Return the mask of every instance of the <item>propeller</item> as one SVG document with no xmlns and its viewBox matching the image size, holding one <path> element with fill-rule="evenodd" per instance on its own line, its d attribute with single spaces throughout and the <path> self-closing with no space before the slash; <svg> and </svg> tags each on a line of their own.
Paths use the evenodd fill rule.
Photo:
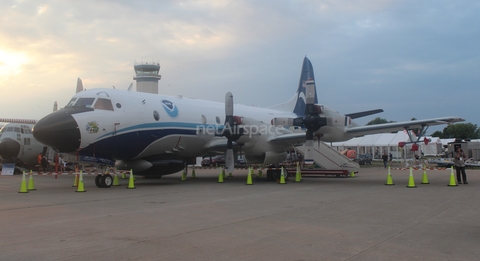
<svg viewBox="0 0 480 261">
<path fill-rule="evenodd" d="M 275 118 L 272 120 L 272 124 L 278 126 L 278 125 L 289 126 L 304 126 L 306 129 L 306 139 L 305 144 L 306 150 L 305 155 L 305 164 L 309 165 L 313 164 L 313 141 L 314 133 L 322 127 L 327 125 L 327 119 L 319 115 L 323 110 L 322 106 L 316 105 L 314 104 L 316 95 L 315 92 L 315 83 L 313 79 L 308 79 L 305 83 L 305 113 L 304 117 L 294 118 Z"/>
<path fill-rule="evenodd" d="M 234 111 L 233 104 L 233 96 L 231 92 L 228 92 L 225 97 L 225 116 L 226 114 L 224 130 L 222 135 L 227 138 L 227 147 L 225 160 L 226 166 L 226 171 L 232 174 L 234 167 L 234 159 L 233 146 L 233 142 L 239 139 L 243 132 L 243 128 L 242 130 L 239 126 L 241 122 L 240 118 L 233 116 Z"/>
</svg>

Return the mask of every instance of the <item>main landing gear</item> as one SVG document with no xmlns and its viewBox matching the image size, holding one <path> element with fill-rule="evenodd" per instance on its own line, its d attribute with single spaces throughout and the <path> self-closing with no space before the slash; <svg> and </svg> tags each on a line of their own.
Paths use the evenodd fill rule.
<svg viewBox="0 0 480 261">
<path fill-rule="evenodd" d="M 112 186 L 113 182 L 113 177 L 109 174 L 100 174 L 95 177 L 95 185 L 99 188 L 109 188 Z"/>
</svg>

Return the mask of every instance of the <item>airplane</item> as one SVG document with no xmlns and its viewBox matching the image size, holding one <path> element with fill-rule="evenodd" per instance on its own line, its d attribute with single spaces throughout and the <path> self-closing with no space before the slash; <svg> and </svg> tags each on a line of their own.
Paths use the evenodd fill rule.
<svg viewBox="0 0 480 261">
<path fill-rule="evenodd" d="M 21 119 L 10 119 L 0 118 L 0 122 L 7 122 L 0 130 L 0 156 L 2 159 L 2 163 L 15 163 L 15 173 L 19 173 L 23 169 L 28 171 L 29 170 L 34 169 L 37 164 L 37 157 L 40 153 L 45 155 L 46 151 L 46 147 L 35 139 L 32 134 L 32 130 L 35 122 L 35 120 Z"/>
<path fill-rule="evenodd" d="M 229 91 L 225 97 L 225 103 L 186 98 L 180 95 L 170 96 L 104 88 L 81 91 L 75 94 L 64 108 L 48 115 L 37 122 L 34 127 L 33 134 L 36 139 L 61 153 L 70 153 L 92 159 L 103 159 L 111 161 L 117 170 L 132 170 L 137 175 L 148 177 L 159 177 L 181 171 L 188 164 L 194 164 L 196 157 L 226 153 L 226 168 L 229 173 L 233 172 L 234 158 L 234 150 L 242 150 L 248 163 L 278 164 L 285 160 L 288 150 L 293 146 L 305 144 L 307 148 L 305 155 L 305 163 L 312 161 L 311 153 L 314 139 L 329 142 L 340 141 L 367 134 L 396 131 L 404 129 L 424 128 L 430 125 L 449 124 L 464 120 L 458 117 L 444 117 L 431 119 L 389 123 L 379 125 L 359 126 L 351 120 L 384 111 L 379 109 L 348 114 L 342 114 L 324 105 L 318 104 L 313 67 L 309 59 L 304 57 L 299 84 L 295 94 L 289 101 L 267 108 L 263 108 L 234 104 L 232 95 Z M 110 187 L 113 181 L 111 175 L 105 174 L 96 178 L 96 186 L 101 187 Z"/>
<path fill-rule="evenodd" d="M 0 130 L 0 155 L 2 163 L 15 163 L 15 173 L 19 173 L 23 170 L 29 171 L 37 168 L 38 162 L 37 158 L 39 154 L 46 155 L 48 150 L 47 146 L 41 143 L 33 137 L 32 130 L 36 120 L 32 119 L 22 119 L 0 118 L 0 122 L 4 122 L 6 123 Z M 80 78 L 77 78 L 76 93 L 83 91 L 83 84 Z M 58 111 L 58 105 L 55 101 L 53 107 L 53 112 Z"/>
</svg>

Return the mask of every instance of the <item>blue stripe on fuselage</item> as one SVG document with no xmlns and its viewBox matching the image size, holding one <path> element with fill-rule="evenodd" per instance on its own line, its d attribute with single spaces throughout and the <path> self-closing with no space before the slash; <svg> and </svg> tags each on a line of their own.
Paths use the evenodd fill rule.
<svg viewBox="0 0 480 261">
<path fill-rule="evenodd" d="M 116 159 L 131 159 L 137 156 L 151 144 L 157 140 L 164 138 L 171 135 L 196 135 L 196 129 L 178 129 L 170 128 L 145 130 L 130 128 L 134 130 L 127 133 L 112 135 L 112 132 L 109 137 L 99 140 L 83 149 L 78 152 L 82 156 L 98 157 L 115 160 Z"/>
</svg>

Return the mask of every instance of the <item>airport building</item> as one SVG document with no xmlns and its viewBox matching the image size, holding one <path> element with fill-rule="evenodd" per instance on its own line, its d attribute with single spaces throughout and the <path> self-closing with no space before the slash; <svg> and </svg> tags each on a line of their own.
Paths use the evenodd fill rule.
<svg viewBox="0 0 480 261">
<path fill-rule="evenodd" d="M 133 79 L 136 81 L 136 88 L 137 92 L 142 92 L 155 94 L 159 94 L 158 87 L 158 82 L 161 78 L 161 75 L 159 75 L 160 66 L 159 63 L 143 63 L 139 64 L 134 64 L 134 68 L 136 75 Z"/>
</svg>

